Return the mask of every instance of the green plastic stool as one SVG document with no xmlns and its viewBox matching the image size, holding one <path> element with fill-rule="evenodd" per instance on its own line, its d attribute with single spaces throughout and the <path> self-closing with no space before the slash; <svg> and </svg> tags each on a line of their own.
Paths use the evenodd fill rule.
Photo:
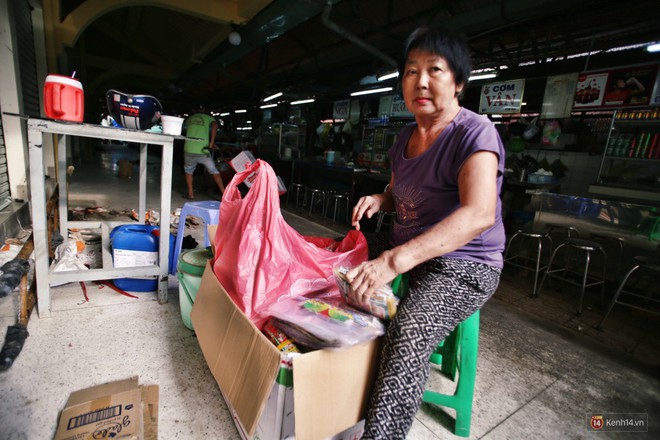
<svg viewBox="0 0 660 440">
<path fill-rule="evenodd" d="M 453 395 L 447 395 L 428 390 L 424 392 L 422 400 L 431 404 L 453 408 L 456 412 L 454 434 L 463 437 L 469 437 L 470 429 L 478 353 L 480 312 L 477 310 L 474 314 L 458 325 L 446 339 L 438 345 L 430 358 L 430 362 L 440 366 L 441 372 L 448 375 L 452 380 L 456 382 L 456 373 L 458 373 L 458 382 Z"/>
<path fill-rule="evenodd" d="M 478 353 L 479 328 L 480 320 L 480 311 L 478 310 L 455 328 L 446 339 L 440 342 L 430 357 L 430 363 L 440 366 L 440 371 L 451 378 L 455 383 L 458 372 L 458 382 L 453 395 L 442 394 L 429 390 L 425 390 L 422 398 L 423 402 L 430 403 L 435 405 L 453 408 L 456 412 L 454 434 L 463 437 L 469 437 L 470 431 L 472 410 Z M 407 290 L 407 276 L 399 275 L 392 283 L 393 292 L 398 296 L 403 296 Z"/>
</svg>

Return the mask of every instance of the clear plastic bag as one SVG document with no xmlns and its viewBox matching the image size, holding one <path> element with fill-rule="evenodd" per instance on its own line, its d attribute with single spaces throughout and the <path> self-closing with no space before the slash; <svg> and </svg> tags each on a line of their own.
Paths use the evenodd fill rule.
<svg viewBox="0 0 660 440">
<path fill-rule="evenodd" d="M 340 298 L 320 298 L 297 297 L 293 298 L 285 298 L 271 305 L 268 309 L 268 313 L 272 315 L 274 324 L 297 343 L 310 349 L 320 349 L 332 347 L 344 347 L 354 345 L 374 339 L 384 334 L 385 330 L 384 324 L 375 317 L 361 312 L 350 307 Z"/>
<path fill-rule="evenodd" d="M 391 285 L 387 284 L 375 290 L 373 294 L 367 296 L 357 297 L 350 288 L 346 275 L 350 268 L 344 266 L 336 265 L 333 269 L 334 276 L 344 300 L 350 305 L 366 312 L 381 319 L 388 320 L 392 318 L 396 313 L 399 301 L 398 297 L 394 295 Z"/>
</svg>

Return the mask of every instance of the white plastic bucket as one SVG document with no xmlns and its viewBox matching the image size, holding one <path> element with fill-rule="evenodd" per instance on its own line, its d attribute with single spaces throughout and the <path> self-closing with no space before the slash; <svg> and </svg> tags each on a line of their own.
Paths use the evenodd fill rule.
<svg viewBox="0 0 660 440">
<path fill-rule="evenodd" d="M 164 134 L 176 135 L 180 135 L 182 131 L 182 126 L 185 118 L 175 117 L 176 116 L 161 115 L 162 128 Z"/>
</svg>

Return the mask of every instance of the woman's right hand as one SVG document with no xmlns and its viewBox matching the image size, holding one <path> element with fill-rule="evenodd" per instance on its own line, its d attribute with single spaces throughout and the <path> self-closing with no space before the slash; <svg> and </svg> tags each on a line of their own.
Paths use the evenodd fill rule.
<svg viewBox="0 0 660 440">
<path fill-rule="evenodd" d="M 361 197 L 353 209 L 352 216 L 352 226 L 354 226 L 356 230 L 360 230 L 360 226 L 359 222 L 364 215 L 370 218 L 379 211 L 381 207 L 383 202 L 382 195 L 378 194 L 379 195 L 373 195 Z"/>
</svg>

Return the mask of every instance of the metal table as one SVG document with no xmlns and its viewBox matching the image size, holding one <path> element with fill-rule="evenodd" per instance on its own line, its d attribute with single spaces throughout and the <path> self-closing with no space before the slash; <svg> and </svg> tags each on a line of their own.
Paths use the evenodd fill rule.
<svg viewBox="0 0 660 440">
<path fill-rule="evenodd" d="M 182 137 L 134 130 L 113 128 L 96 125 L 71 123 L 31 118 L 27 118 L 31 202 L 35 256 L 35 274 L 38 291 L 38 309 L 39 317 L 49 317 L 51 313 L 50 285 L 60 284 L 77 281 L 87 281 L 154 276 L 158 276 L 158 300 L 161 304 L 167 302 L 168 290 L 171 192 L 172 177 L 173 145 L 175 139 L 186 139 Z M 114 268 L 110 251 L 109 233 L 112 227 L 129 222 L 114 223 L 99 221 L 68 221 L 66 173 L 66 139 L 67 135 L 140 143 L 139 184 L 139 219 L 144 219 L 146 213 L 147 149 L 148 144 L 162 146 L 161 186 L 160 191 L 160 232 L 158 265 L 148 266 Z M 66 239 L 70 228 L 86 228 L 101 229 L 102 241 L 102 267 L 97 269 L 53 272 L 49 268 L 45 176 L 43 149 L 43 133 L 58 134 L 58 157 L 57 186 L 59 193 L 59 222 L 61 235 Z"/>
</svg>

